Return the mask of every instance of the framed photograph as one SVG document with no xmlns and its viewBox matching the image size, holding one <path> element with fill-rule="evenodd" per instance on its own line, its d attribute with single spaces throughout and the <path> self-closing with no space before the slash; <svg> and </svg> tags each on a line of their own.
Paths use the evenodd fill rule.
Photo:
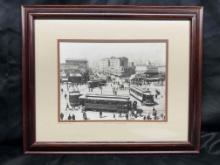
<svg viewBox="0 0 220 165">
<path fill-rule="evenodd" d="M 109 154 L 113 153 L 122 154 L 171 153 L 199 153 L 201 112 L 202 48 L 202 32 L 203 8 L 198 6 L 111 6 L 41 5 L 22 6 L 22 61 L 23 139 L 24 152 L 30 154 L 42 154 L 46 153 L 63 154 Z"/>
</svg>

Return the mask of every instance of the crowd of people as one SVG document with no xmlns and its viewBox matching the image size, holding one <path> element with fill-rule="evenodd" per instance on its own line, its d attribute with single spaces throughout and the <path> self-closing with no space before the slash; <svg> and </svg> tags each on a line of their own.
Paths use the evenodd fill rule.
<svg viewBox="0 0 220 165">
<path fill-rule="evenodd" d="M 109 112 L 101 111 L 96 111 L 98 112 L 93 111 L 92 113 L 98 113 L 100 114 L 95 116 L 97 116 L 101 119 L 105 118 L 107 114 L 107 118 L 115 119 L 120 120 L 140 119 L 143 120 L 158 120 L 165 119 L 165 114 L 163 113 L 158 113 L 154 106 L 151 111 L 145 112 L 144 111 L 144 114 L 142 109 L 138 107 L 137 101 L 132 101 L 132 108 L 126 113 L 117 112 L 109 114 Z M 60 114 L 60 119 L 63 120 L 69 120 L 67 121 L 76 120 L 89 120 L 90 118 L 91 112 L 85 111 L 85 106 L 81 105 L 77 107 L 73 107 L 70 105 L 69 96 L 69 90 L 71 86 L 71 84 L 65 84 L 65 83 L 61 85 L 61 95 L 62 93 L 64 100 L 65 98 L 65 111 L 67 112 L 61 111 Z M 112 80 L 107 83 L 109 83 L 109 87 L 111 87 L 113 96 L 114 95 L 118 95 L 119 90 L 125 90 L 129 89 L 130 84 L 128 82 L 115 80 Z M 155 93 L 154 97 L 156 98 L 160 95 L 160 91 L 157 89 L 155 89 Z M 79 114 L 80 112 L 80 119 L 78 119 Z M 78 112 L 77 114 L 74 112 Z M 69 112 L 69 114 L 66 113 Z M 112 116 L 112 117 L 109 116 L 113 115 Z"/>
<path fill-rule="evenodd" d="M 133 101 L 132 105 L 130 110 L 125 113 L 126 112 L 113 112 L 112 115 L 112 119 L 117 120 L 115 119 L 121 120 L 119 119 L 124 120 L 124 119 L 128 120 L 133 119 L 152 120 L 160 120 L 165 118 L 164 114 L 158 114 L 158 111 L 153 107 L 151 112 L 146 113 L 148 114 L 143 113 L 143 110 L 138 108 L 137 103 L 137 101 Z M 81 113 L 83 121 L 84 120 L 89 120 L 89 118 L 88 111 L 85 111 L 85 106 L 81 105 L 77 108 L 70 107 L 68 103 L 67 102 L 65 111 L 68 111 L 69 109 L 69 113 L 66 119 L 66 120 L 71 121 L 77 120 L 77 118 L 75 114 L 73 113 L 76 112 Z M 108 116 L 107 116 L 109 119 L 109 112 L 97 111 L 92 113 L 98 113 L 100 119 L 105 118 L 108 113 Z M 62 111 L 60 114 L 60 118 L 63 122 L 64 118 L 64 114 Z"/>
<path fill-rule="evenodd" d="M 112 91 L 113 95 L 118 95 L 118 91 L 121 90 L 125 90 L 129 89 L 130 83 L 119 81 L 112 81 L 111 84 Z"/>
</svg>

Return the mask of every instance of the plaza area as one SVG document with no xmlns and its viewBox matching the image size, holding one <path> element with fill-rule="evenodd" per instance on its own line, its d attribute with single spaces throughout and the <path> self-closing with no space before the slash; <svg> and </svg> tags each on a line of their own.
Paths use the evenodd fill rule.
<svg viewBox="0 0 220 165">
<path fill-rule="evenodd" d="M 60 114 L 61 121 L 70 121 L 85 120 L 85 114 L 86 116 L 86 120 L 143 120 L 147 120 L 151 121 L 156 120 L 161 121 L 165 120 L 166 116 L 165 96 L 165 84 L 162 85 L 156 82 L 148 84 L 143 84 L 138 88 L 149 89 L 153 97 L 156 104 L 152 106 L 148 106 L 143 104 L 136 98 L 130 95 L 129 90 L 129 83 L 124 83 L 122 88 L 118 87 L 115 83 L 111 82 L 107 82 L 104 86 L 100 87 L 93 88 L 92 90 L 88 88 L 88 84 L 72 85 L 66 83 L 62 83 L 60 87 L 61 92 L 60 93 Z M 111 112 L 99 111 L 86 111 L 85 113 L 83 106 L 81 105 L 76 106 L 72 107 L 69 100 L 69 95 L 70 91 L 80 91 L 80 95 L 92 94 L 103 95 L 107 95 L 128 96 L 132 104 L 135 100 L 137 103 L 137 109 L 142 110 L 142 112 L 135 115 L 130 112 L 126 113 Z M 156 117 L 153 112 L 156 111 Z"/>
</svg>

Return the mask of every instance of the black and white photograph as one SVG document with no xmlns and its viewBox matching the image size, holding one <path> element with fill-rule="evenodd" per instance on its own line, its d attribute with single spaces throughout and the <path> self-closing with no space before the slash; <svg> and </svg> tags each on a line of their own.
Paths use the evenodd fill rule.
<svg viewBox="0 0 220 165">
<path fill-rule="evenodd" d="M 60 122 L 83 121 L 147 121 L 167 121 L 167 94 L 166 90 L 167 82 L 167 63 L 168 53 L 167 49 L 168 45 L 168 40 L 136 40 L 132 41 L 128 40 L 123 41 L 111 40 L 81 40 L 83 41 L 58 39 L 58 50 L 59 80 L 58 84 L 59 94 L 59 105 L 58 118 Z"/>
</svg>

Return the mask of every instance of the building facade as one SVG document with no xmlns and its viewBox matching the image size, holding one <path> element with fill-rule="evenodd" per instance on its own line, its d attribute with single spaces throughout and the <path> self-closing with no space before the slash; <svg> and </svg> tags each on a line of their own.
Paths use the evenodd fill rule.
<svg viewBox="0 0 220 165">
<path fill-rule="evenodd" d="M 159 73 L 158 66 L 154 65 L 153 64 L 149 62 L 148 66 L 147 64 L 147 69 L 146 73 L 147 77 L 157 76 Z"/>
<path fill-rule="evenodd" d="M 108 58 L 105 58 L 100 60 L 99 65 L 99 71 L 105 74 L 117 76 L 121 77 L 123 76 L 127 76 L 129 71 L 128 62 L 128 58 L 124 57 L 112 57 Z"/>
<path fill-rule="evenodd" d="M 110 73 L 109 68 L 110 70 L 110 62 L 109 58 L 105 58 L 99 61 L 98 69 L 101 73 L 108 74 Z"/>
<path fill-rule="evenodd" d="M 66 58 L 65 63 L 61 63 L 60 67 L 60 71 L 62 72 L 69 73 L 77 73 L 86 72 L 88 69 L 88 61 L 86 60 L 79 60 L 71 59 L 67 59 Z"/>
<path fill-rule="evenodd" d="M 60 63 L 60 69 L 61 77 L 65 74 L 69 81 L 75 83 L 85 82 L 88 81 L 89 77 L 89 72 L 88 61 L 86 60 L 67 59 L 66 58 L 65 63 Z"/>
<path fill-rule="evenodd" d="M 138 74 L 145 74 L 147 71 L 147 66 L 145 65 L 137 65 L 135 68 L 135 73 Z"/>
</svg>

